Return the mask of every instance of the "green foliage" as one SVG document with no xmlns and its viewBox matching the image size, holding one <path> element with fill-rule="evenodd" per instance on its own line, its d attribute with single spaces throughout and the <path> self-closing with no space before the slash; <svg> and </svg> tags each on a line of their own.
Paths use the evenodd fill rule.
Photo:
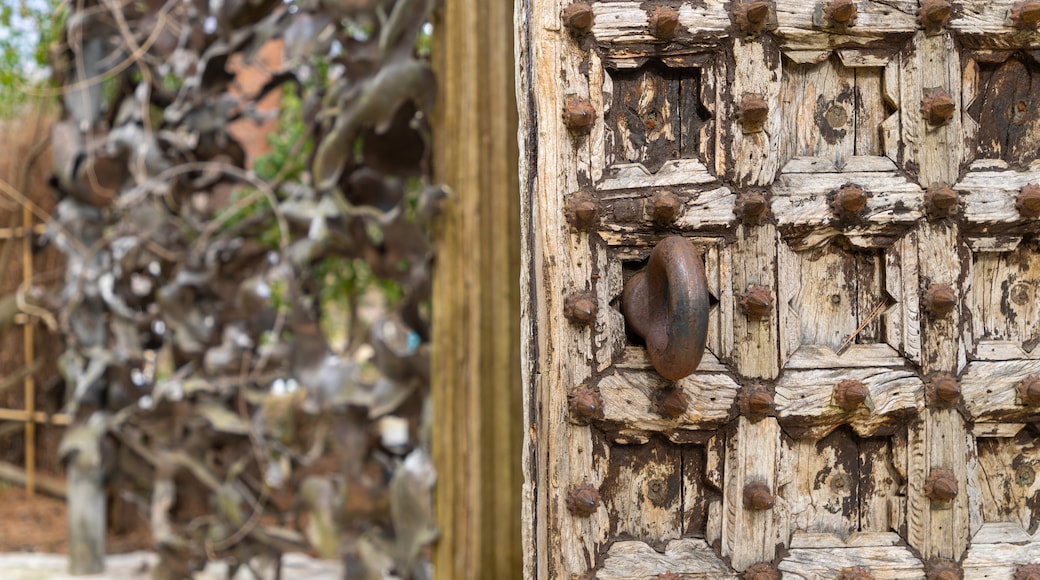
<svg viewBox="0 0 1040 580">
<path fill-rule="evenodd" d="M 296 181 L 307 168 L 307 160 L 314 146 L 302 118 L 302 100 L 292 84 L 283 85 L 278 130 L 267 136 L 271 147 L 271 152 L 257 158 L 254 164 L 254 170 L 257 176 L 266 181 L 271 181 L 281 175 L 285 181 Z"/>
<path fill-rule="evenodd" d="M 8 118 L 17 114 L 25 103 L 44 86 L 49 75 L 48 49 L 58 40 L 64 28 L 67 9 L 57 0 L 0 0 L 0 117 Z"/>
<path fill-rule="evenodd" d="M 373 275 L 369 264 L 363 259 L 355 259 L 335 256 L 325 258 L 315 265 L 315 278 L 321 282 L 320 300 L 324 303 L 334 302 L 341 303 L 351 298 L 358 298 L 370 289 L 375 288 L 383 295 L 389 305 L 396 305 L 404 297 L 404 290 L 396 281 L 379 278 Z"/>
</svg>

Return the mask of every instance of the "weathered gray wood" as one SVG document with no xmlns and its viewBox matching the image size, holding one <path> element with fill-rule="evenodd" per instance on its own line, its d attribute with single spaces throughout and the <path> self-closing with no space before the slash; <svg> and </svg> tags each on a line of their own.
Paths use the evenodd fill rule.
<svg viewBox="0 0 1040 580">
<path fill-rule="evenodd" d="M 678 2 L 679 26 L 671 39 L 652 35 L 649 14 L 662 3 L 593 2 L 594 23 L 589 34 L 573 34 L 559 22 L 566 0 L 529 0 L 519 10 L 527 150 L 526 244 L 526 315 L 529 476 L 536 476 L 527 516 L 531 576 L 635 578 L 671 573 L 690 578 L 731 576 L 788 549 L 778 565 L 787 578 L 835 578 L 842 569 L 862 565 L 877 578 L 924 578 L 926 561 L 964 559 L 965 572 L 996 570 L 1008 578 L 1015 567 L 985 560 L 999 551 L 979 546 L 1033 545 L 1035 484 L 1019 466 L 1037 464 L 1037 450 L 1026 440 L 1038 415 L 1018 399 L 1017 382 L 1040 371 L 1040 315 L 1035 303 L 1037 221 L 1023 218 L 1015 204 L 1019 188 L 1040 181 L 1040 162 L 1029 149 L 1033 121 L 1022 121 L 1026 150 L 1000 140 L 1018 130 L 1000 125 L 1002 92 L 1018 74 L 1032 87 L 1033 68 L 1019 74 L 1037 42 L 1035 33 L 1008 31 L 1008 3 L 955 2 L 950 24 L 923 30 L 918 0 L 858 1 L 856 25 L 838 29 L 823 19 L 824 2 L 771 2 L 764 33 L 740 30 L 741 2 Z M 696 373 L 673 383 L 659 377 L 618 313 L 625 280 L 641 267 L 656 243 L 677 233 L 702 248 L 711 303 L 705 358 Z M 573 96 L 586 97 L 600 116 L 587 136 L 571 134 L 559 120 L 564 100 Z M 599 309 L 591 326 L 575 326 L 560 317 L 563 296 L 576 290 L 593 292 Z M 586 426 L 570 418 L 565 395 L 580 384 L 598 389 L 602 414 Z M 599 214 L 587 233 L 563 220 L 562 204 L 579 190 L 597 201 Z M 564 497 L 576 482 L 599 488 L 604 504 L 587 519 L 567 513 Z M 929 125 L 921 106 L 926 95 L 938 88 L 951 93 L 956 111 L 946 124 Z M 962 397 L 947 409 L 929 393 L 929 380 L 940 371 L 959 376 Z M 925 494 L 929 476 L 938 468 L 950 468 L 959 495 L 939 506 Z M 847 379 L 862 381 L 867 391 L 865 405 L 848 411 L 835 405 L 834 387 Z M 841 216 L 832 202 L 838 189 L 852 183 L 869 193 L 861 213 Z M 952 219 L 937 214 L 926 189 L 949 183 L 960 198 Z M 740 123 L 739 107 L 746 96 L 762 97 L 770 108 L 761 129 Z M 936 284 L 952 287 L 957 303 L 947 316 L 932 313 L 924 294 Z M 743 310 L 740 297 L 750 285 L 766 288 L 768 316 L 752 319 Z M 680 199 L 674 222 L 656 223 L 651 212 L 652 199 L 666 191 Z M 744 507 L 744 485 L 762 482 L 775 498 L 771 510 Z M 673 386 L 687 404 L 674 418 L 662 417 L 658 396 Z M 751 193 L 762 193 L 769 208 L 764 216 L 745 215 L 743 201 Z M 753 409 L 746 399 L 753 388 L 767 397 Z M 702 109 L 684 118 L 683 106 L 697 101 Z M 1010 559 L 1022 564 L 1032 548 L 1024 547 Z"/>
<path fill-rule="evenodd" d="M 70 428 L 63 438 L 60 453 L 66 463 L 67 475 L 67 512 L 69 531 L 69 573 L 73 575 L 99 574 L 104 571 L 105 546 L 107 514 L 100 443 L 104 430 L 104 419 L 102 413 L 97 413 L 87 422 Z"/>
</svg>

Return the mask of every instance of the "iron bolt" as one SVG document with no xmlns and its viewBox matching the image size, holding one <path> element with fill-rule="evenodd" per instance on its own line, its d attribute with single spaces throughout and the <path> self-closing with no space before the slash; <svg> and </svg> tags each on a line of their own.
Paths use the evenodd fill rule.
<svg viewBox="0 0 1040 580">
<path fill-rule="evenodd" d="M 761 32 L 767 26 L 771 8 L 769 2 L 758 0 L 755 1 L 743 2 L 737 5 L 734 10 L 734 18 L 738 27 L 746 34 L 753 35 Z"/>
<path fill-rule="evenodd" d="M 846 184 L 837 191 L 831 204 L 832 210 L 839 219 L 848 219 L 858 215 L 866 206 L 868 195 L 862 188 L 854 184 Z"/>
<path fill-rule="evenodd" d="M 666 226 L 672 223 L 677 219 L 681 206 L 681 202 L 677 196 L 670 192 L 657 192 L 649 201 L 648 212 L 652 221 L 659 226 Z"/>
<path fill-rule="evenodd" d="M 1019 567 L 1016 571 L 1013 580 L 1040 580 L 1040 565 L 1034 564 L 1030 564 Z"/>
<path fill-rule="evenodd" d="M 1010 13 L 1010 17 L 1015 27 L 1023 30 L 1036 29 L 1040 24 L 1040 1 L 1031 0 L 1033 1 L 1021 1 L 1014 4 Z"/>
<path fill-rule="evenodd" d="M 771 564 L 767 562 L 759 562 L 746 569 L 743 576 L 744 580 L 781 580 L 781 573 Z"/>
<path fill-rule="evenodd" d="M 957 305 L 957 298 L 955 292 L 950 286 L 943 284 L 934 284 L 929 287 L 924 296 L 925 308 L 934 319 L 944 318 L 954 311 Z"/>
<path fill-rule="evenodd" d="M 768 203 L 766 197 L 761 193 L 752 191 L 743 193 L 738 199 L 735 210 L 737 215 L 744 223 L 753 225 L 760 223 L 767 214 L 768 210 Z"/>
<path fill-rule="evenodd" d="M 752 320 L 763 320 L 768 319 L 773 307 L 773 300 L 770 291 L 767 287 L 756 285 L 750 285 L 744 292 L 741 297 L 740 304 L 747 317 Z"/>
<path fill-rule="evenodd" d="M 581 424 L 587 424 L 595 419 L 602 418 L 603 414 L 602 401 L 599 390 L 588 386 L 582 386 L 568 393 L 568 407 L 572 419 Z"/>
<path fill-rule="evenodd" d="M 737 116 L 744 132 L 751 133 L 762 130 L 768 117 L 769 107 L 768 103 L 759 95 L 745 95 L 738 108 Z"/>
<path fill-rule="evenodd" d="M 1036 375 L 1031 375 L 1019 382 L 1016 387 L 1020 401 L 1022 405 L 1031 407 L 1040 406 L 1040 378 Z"/>
<path fill-rule="evenodd" d="M 595 513 L 600 504 L 600 496 L 598 490 L 594 487 L 587 484 L 576 486 L 572 486 L 566 499 L 566 507 L 571 514 L 577 517 L 588 517 Z"/>
<path fill-rule="evenodd" d="M 764 482 L 752 482 L 745 486 L 743 492 L 743 500 L 745 509 L 760 511 L 772 509 L 775 503 L 775 501 L 770 489 Z"/>
<path fill-rule="evenodd" d="M 927 389 L 931 403 L 938 408 L 949 408 L 958 404 L 961 399 L 961 391 L 960 384 L 956 377 L 949 373 L 937 373 L 931 378 Z"/>
<path fill-rule="evenodd" d="M 1035 218 L 1040 217 L 1040 185 L 1034 184 L 1028 184 L 1022 187 L 1016 199 L 1016 208 L 1023 217 L 1030 218 Z"/>
<path fill-rule="evenodd" d="M 594 296 L 586 292 L 573 293 L 566 298 L 564 304 L 564 316 L 572 323 L 579 326 L 586 326 L 595 320 L 598 309 L 598 307 Z"/>
<path fill-rule="evenodd" d="M 564 108 L 563 119 L 566 127 L 573 133 L 577 135 L 584 135 L 589 133 L 594 125 L 597 117 L 597 113 L 589 101 L 580 97 L 575 97 L 568 100 Z"/>
<path fill-rule="evenodd" d="M 952 12 L 952 6 L 949 0 L 921 0 L 918 21 L 926 30 L 933 31 L 940 29 L 948 23 Z"/>
<path fill-rule="evenodd" d="M 924 490 L 927 497 L 934 502 L 945 503 L 954 499 L 958 494 L 958 488 L 956 478 L 952 470 L 948 468 L 935 468 L 930 473 L 925 482 Z"/>
<path fill-rule="evenodd" d="M 565 217 L 570 224 L 576 229 L 582 231 L 589 231 L 595 226 L 598 216 L 599 211 L 598 204 L 592 196 L 585 192 L 579 192 L 571 196 L 564 208 Z"/>
<path fill-rule="evenodd" d="M 922 101 L 921 110 L 927 123 L 932 126 L 938 127 L 944 125 L 953 118 L 956 108 L 955 102 L 952 96 L 946 91 L 942 89 L 935 89 L 926 94 Z"/>
<path fill-rule="evenodd" d="M 591 30 L 594 20 L 594 13 L 589 3 L 585 2 L 573 2 L 563 10 L 561 17 L 565 25 L 573 35 L 580 36 L 587 33 Z"/>
<path fill-rule="evenodd" d="M 857 18 L 857 9 L 853 0 L 832 0 L 824 7 L 824 17 L 831 26 L 838 27 L 849 27 L 854 25 Z"/>
<path fill-rule="evenodd" d="M 872 574 L 865 568 L 861 567 L 851 567 L 842 569 L 837 576 L 837 580 L 873 580 L 874 578 Z"/>
<path fill-rule="evenodd" d="M 650 14 L 649 21 L 650 34 L 659 39 L 666 40 L 672 39 L 676 34 L 676 30 L 679 24 L 679 13 L 675 8 L 668 6 L 659 6 Z"/>
<path fill-rule="evenodd" d="M 854 411 L 865 403 L 867 398 L 868 392 L 867 388 L 861 380 L 842 380 L 835 386 L 833 394 L 834 404 L 845 411 Z"/>
<path fill-rule="evenodd" d="M 927 580 L 961 580 L 962 575 L 960 570 L 955 562 L 947 561 L 939 561 L 930 565 L 926 576 Z"/>
<path fill-rule="evenodd" d="M 958 204 L 958 195 L 950 186 L 944 183 L 933 183 L 927 190 L 924 198 L 926 211 L 930 217 L 937 218 L 942 218 L 951 216 L 956 212 Z"/>
<path fill-rule="evenodd" d="M 660 416 L 666 419 L 675 419 L 683 415 L 686 411 L 688 407 L 688 400 L 682 389 L 674 385 L 671 385 L 657 392 L 656 401 L 657 411 Z"/>
<path fill-rule="evenodd" d="M 742 389 L 738 394 L 738 407 L 741 413 L 748 418 L 755 419 L 763 418 L 773 412 L 775 406 L 773 393 L 766 388 L 760 385 L 754 385 Z"/>
</svg>

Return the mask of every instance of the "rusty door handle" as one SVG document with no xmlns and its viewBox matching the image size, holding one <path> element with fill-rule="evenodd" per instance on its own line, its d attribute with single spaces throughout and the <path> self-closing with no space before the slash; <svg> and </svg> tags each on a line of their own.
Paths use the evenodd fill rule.
<svg viewBox="0 0 1040 580">
<path fill-rule="evenodd" d="M 652 251 L 646 268 L 633 276 L 624 287 L 621 308 L 630 330 L 645 339 L 651 363 L 660 375 L 669 380 L 678 380 L 691 374 L 700 363 L 706 345 L 709 309 L 709 300 L 704 266 L 697 250 L 688 240 L 680 236 L 671 236 L 660 241 Z"/>
</svg>

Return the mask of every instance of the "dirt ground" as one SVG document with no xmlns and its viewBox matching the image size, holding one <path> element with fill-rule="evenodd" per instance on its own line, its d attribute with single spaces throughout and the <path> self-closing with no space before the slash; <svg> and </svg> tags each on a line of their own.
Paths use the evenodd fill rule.
<svg viewBox="0 0 1040 580">
<path fill-rule="evenodd" d="M 67 525 L 66 506 L 64 501 L 40 494 L 30 498 L 22 488 L 0 486 L 0 553 L 13 552 L 67 553 Z M 152 545 L 147 533 L 136 532 L 121 535 L 110 532 L 106 542 L 106 553 L 117 554 L 146 549 Z"/>
</svg>

